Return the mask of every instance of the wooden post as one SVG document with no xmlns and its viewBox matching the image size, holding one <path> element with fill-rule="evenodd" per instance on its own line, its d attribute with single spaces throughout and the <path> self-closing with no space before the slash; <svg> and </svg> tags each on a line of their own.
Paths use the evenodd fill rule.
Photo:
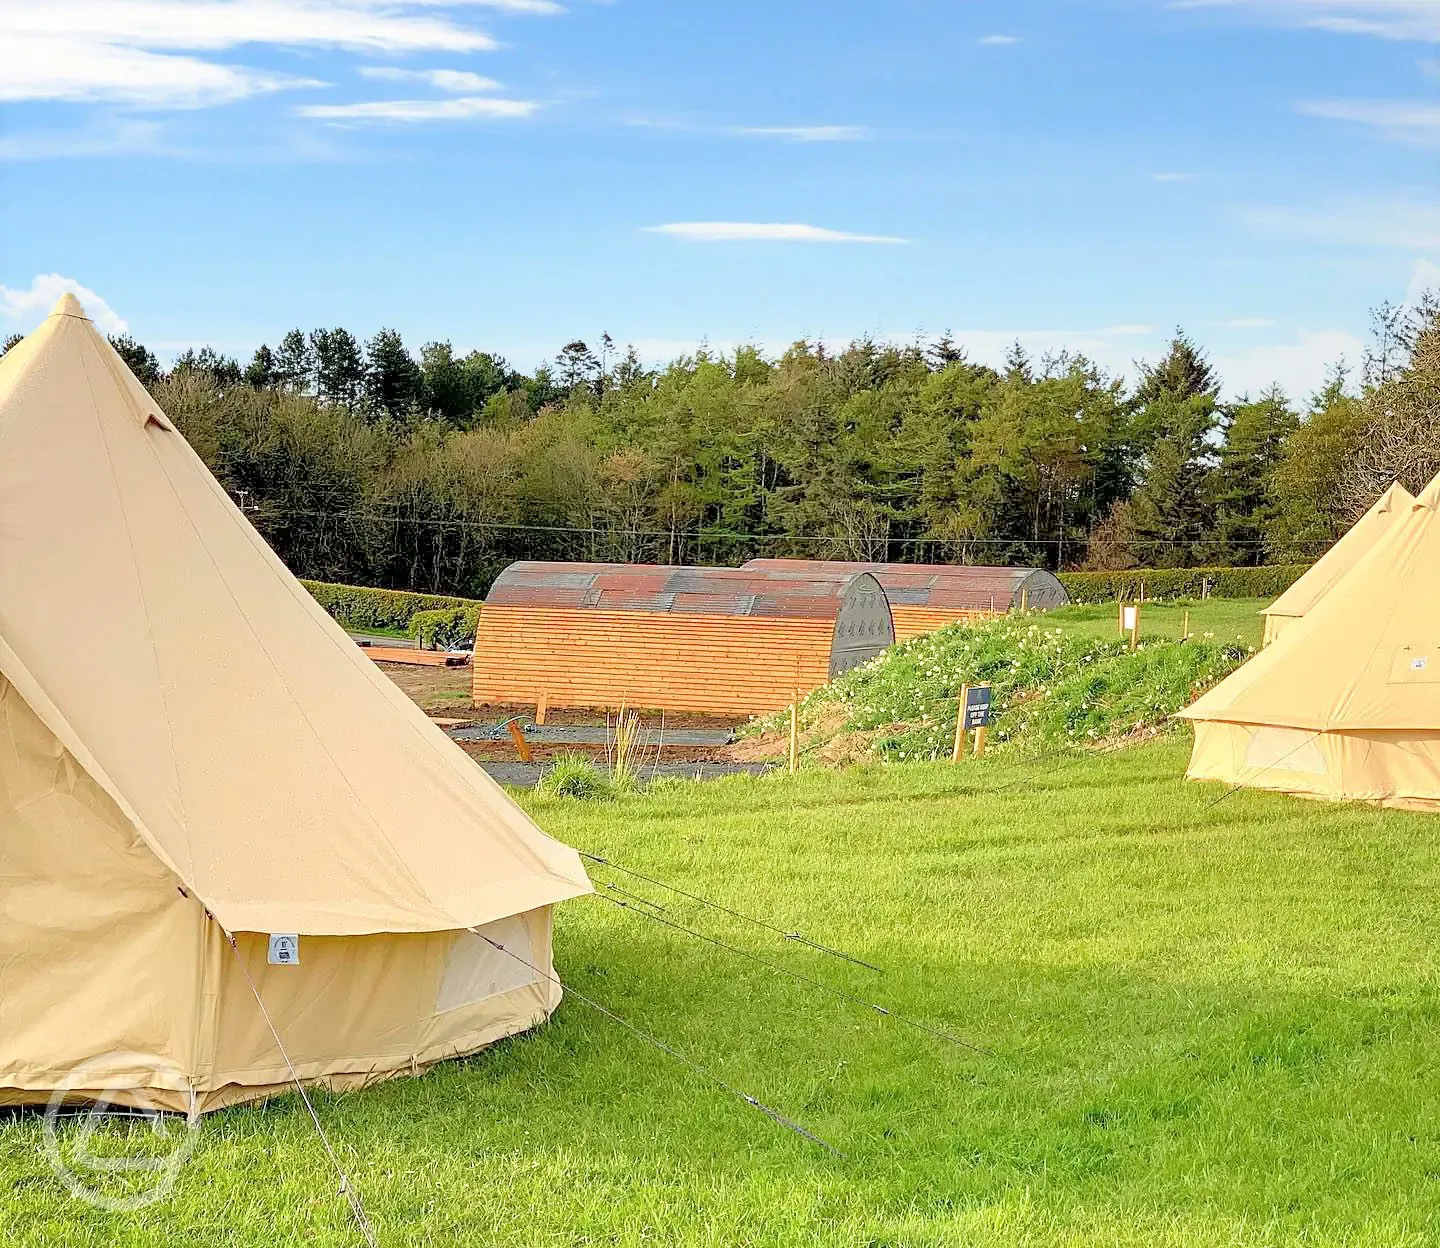
<svg viewBox="0 0 1440 1248">
<path fill-rule="evenodd" d="M 1028 612 L 1028 589 L 1022 587 L 1020 602 L 1020 609 L 1022 613 Z"/>
<path fill-rule="evenodd" d="M 987 726 L 983 724 L 975 730 L 975 737 L 973 757 L 980 758 L 983 754 L 985 749 L 987 730 Z M 978 687 L 989 689 L 991 685 L 987 682 Z"/>
<path fill-rule="evenodd" d="M 799 690 L 796 688 L 794 700 L 791 707 L 788 766 L 789 773 L 794 774 L 798 767 L 798 704 L 800 699 Z"/>
<path fill-rule="evenodd" d="M 531 748 L 520 727 L 518 721 L 513 719 L 508 722 L 507 727 L 514 742 L 521 761 L 528 764 L 534 761 Z"/>
<path fill-rule="evenodd" d="M 1140 581 L 1139 603 L 1143 604 L 1145 600 L 1145 583 L 1143 579 Z"/>
<path fill-rule="evenodd" d="M 1137 649 L 1140 632 L 1140 622 L 1143 599 L 1133 605 L 1132 627 L 1130 631 L 1129 649 L 1133 652 Z"/>
<path fill-rule="evenodd" d="M 1188 608 L 1184 611 L 1183 622 L 1182 640 L 1188 640 L 1190 635 L 1190 613 Z"/>
<path fill-rule="evenodd" d="M 548 708 L 548 690 L 542 690 L 539 696 L 535 717 L 535 725 L 540 726 L 545 725 Z"/>
<path fill-rule="evenodd" d="M 1126 632 L 1124 620 L 1125 603 L 1122 595 L 1117 600 L 1117 620 L 1119 633 L 1122 637 Z"/>
<path fill-rule="evenodd" d="M 965 723 L 969 688 L 968 684 L 962 686 L 960 692 L 951 762 L 956 764 L 964 757 L 966 738 Z"/>
</svg>

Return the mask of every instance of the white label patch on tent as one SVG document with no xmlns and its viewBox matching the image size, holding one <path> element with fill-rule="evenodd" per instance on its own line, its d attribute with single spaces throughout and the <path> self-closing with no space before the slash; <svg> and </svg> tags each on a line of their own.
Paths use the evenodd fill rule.
<svg viewBox="0 0 1440 1248">
<path fill-rule="evenodd" d="M 1430 659 L 1440 654 L 1433 642 L 1396 646 L 1388 680 L 1389 684 L 1440 683 L 1440 662 L 1432 663 Z"/>
<path fill-rule="evenodd" d="M 298 965 L 300 960 L 298 934 L 270 934 L 268 940 L 268 964 L 273 965 Z"/>
</svg>

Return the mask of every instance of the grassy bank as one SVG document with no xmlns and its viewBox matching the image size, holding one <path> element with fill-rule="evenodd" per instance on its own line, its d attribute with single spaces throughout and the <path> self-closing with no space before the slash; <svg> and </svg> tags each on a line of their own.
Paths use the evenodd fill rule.
<svg viewBox="0 0 1440 1248">
<path fill-rule="evenodd" d="M 728 1097 L 571 998 L 548 1027 L 423 1077 L 317 1103 L 387 1246 L 554 1245 L 1088 1246 L 1428 1245 L 1440 1220 L 1440 1069 L 1433 1060 L 1440 1007 L 1431 936 L 1440 922 L 1440 840 L 1432 817 L 1308 803 L 1246 791 L 1211 807 L 1218 790 L 1183 783 L 1183 741 L 1055 765 L 992 760 L 684 785 L 601 804 L 527 798 L 539 821 L 562 838 L 851 950 L 885 968 L 879 977 L 617 876 L 668 907 L 666 915 L 948 1029 L 995 1052 L 981 1056 L 839 1002 L 594 898 L 568 904 L 559 913 L 559 969 L 568 980 L 816 1131 L 846 1154 L 836 1160 Z M 33 1115 L 0 1124 L 0 1241 L 15 1245 L 358 1244 L 303 1108 L 293 1099 L 211 1118 L 169 1201 L 134 1214 L 109 1214 L 73 1202 L 45 1163 Z"/>
</svg>

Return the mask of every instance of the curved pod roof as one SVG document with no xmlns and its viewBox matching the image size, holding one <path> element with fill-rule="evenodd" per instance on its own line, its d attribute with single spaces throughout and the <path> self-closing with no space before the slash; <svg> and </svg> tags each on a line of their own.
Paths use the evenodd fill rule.
<svg viewBox="0 0 1440 1248">
<path fill-rule="evenodd" d="M 1068 604 L 1068 592 L 1054 575 L 1041 569 L 959 565 L 911 564 L 763 558 L 750 560 L 742 567 L 802 578 L 822 573 L 871 572 L 883 587 L 893 608 L 914 607 L 968 611 L 992 610 L 1005 611 L 1024 603 L 1039 610 Z"/>
</svg>

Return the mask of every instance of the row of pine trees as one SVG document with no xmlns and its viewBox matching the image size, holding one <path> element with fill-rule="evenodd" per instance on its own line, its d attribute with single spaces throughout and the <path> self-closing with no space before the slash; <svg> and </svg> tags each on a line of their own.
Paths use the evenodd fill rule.
<svg viewBox="0 0 1440 1248">
<path fill-rule="evenodd" d="M 1396 476 L 1415 488 L 1440 467 L 1440 307 L 1430 298 L 1414 309 L 1381 309 L 1371 350 L 1355 374 L 1338 366 L 1318 394 L 1291 397 L 1277 387 L 1230 402 L 1200 346 L 1178 331 L 1162 360 L 1142 366 L 1132 386 L 1072 352 L 1031 359 L 1017 346 L 999 370 L 972 362 L 949 338 L 904 347 L 861 339 L 838 353 L 801 341 L 776 359 L 746 347 L 730 355 L 702 351 L 653 370 L 603 335 L 597 349 L 572 341 L 549 364 L 525 375 L 494 354 L 430 342 L 414 354 L 392 329 L 362 341 L 344 329 L 293 331 L 243 364 L 209 348 L 185 353 L 167 370 L 144 345 L 122 337 L 113 343 L 294 571 L 326 579 L 478 595 L 509 560 L 539 558 L 734 564 L 754 555 L 1035 564 L 1056 569 L 1245 565 L 1313 559 Z"/>
</svg>

